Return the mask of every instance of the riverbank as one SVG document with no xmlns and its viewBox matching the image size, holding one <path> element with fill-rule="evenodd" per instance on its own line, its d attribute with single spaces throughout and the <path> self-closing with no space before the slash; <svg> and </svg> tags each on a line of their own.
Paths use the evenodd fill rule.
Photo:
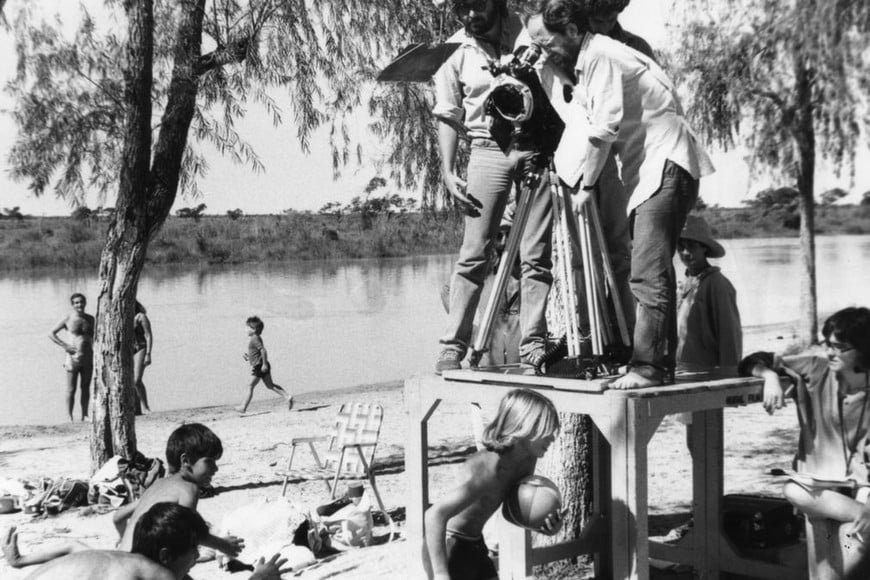
<svg viewBox="0 0 870 580">
<path fill-rule="evenodd" d="M 296 437 L 326 432 L 340 405 L 350 401 L 381 404 L 384 409 L 384 421 L 376 457 L 378 486 L 388 510 L 398 525 L 399 536 L 396 542 L 347 553 L 299 576 L 303 579 L 403 580 L 416 575 L 409 567 L 410 549 L 404 538 L 404 507 L 408 498 L 404 469 L 405 422 L 401 381 L 395 381 L 335 391 L 298 394 L 294 410 L 288 413 L 277 398 L 257 399 L 247 415 L 241 416 L 230 406 L 214 406 L 154 413 L 136 420 L 138 447 L 147 456 L 163 457 L 166 438 L 175 427 L 184 422 L 202 422 L 222 437 L 224 451 L 214 483 L 218 495 L 200 501 L 199 511 L 214 525 L 220 525 L 222 515 L 240 505 L 280 495 L 281 479 L 274 473 L 287 458 L 289 448 L 283 444 Z M 726 410 L 725 422 L 725 493 L 758 493 L 777 496 L 781 482 L 765 474 L 773 467 L 788 467 L 796 445 L 797 423 L 791 407 L 771 417 L 757 405 Z M 43 477 L 69 477 L 86 479 L 89 467 L 88 424 L 65 425 L 0 427 L 0 472 L 4 477 L 34 482 Z M 691 511 L 691 461 L 686 448 L 683 424 L 668 416 L 661 425 L 650 448 L 649 462 L 650 534 L 663 536 L 673 526 L 686 521 Z M 18 526 L 22 551 L 28 552 L 74 539 L 98 548 L 111 549 L 116 540 L 110 514 L 80 507 L 53 517 L 33 517 L 19 512 L 0 516 L 0 535 L 11 525 Z M 473 451 L 470 417 L 467 406 L 445 401 L 439 406 L 430 423 L 430 459 L 431 497 L 438 498 L 456 484 L 461 462 Z M 303 481 L 290 485 L 289 498 L 312 508 L 329 500 L 320 481 Z M 764 332 L 747 334 L 747 351 L 762 349 L 784 350 L 790 339 L 771 327 Z M 191 576 L 198 580 L 239 578 L 219 569 L 215 561 L 196 565 Z M 588 566 L 579 565 L 570 570 L 560 570 L 557 575 L 539 573 L 537 578 L 575 580 L 592 578 Z M 16 580 L 26 577 L 28 569 L 13 570 L 0 559 L 0 577 Z M 692 577 L 683 573 L 662 572 L 658 577 L 673 579 Z M 389 529 L 379 524 L 374 534 L 385 537 Z M 484 408 L 484 414 L 490 418 L 495 409 Z"/>
<path fill-rule="evenodd" d="M 325 432 L 339 405 L 346 401 L 376 402 L 384 406 L 384 423 L 377 452 L 378 486 L 389 512 L 398 523 L 399 538 L 393 543 L 350 552 L 299 576 L 305 579 L 403 580 L 417 577 L 409 567 L 409 547 L 404 538 L 404 507 L 407 497 L 403 460 L 405 435 L 401 383 L 394 382 L 338 392 L 302 394 L 293 412 L 288 412 L 275 400 L 255 403 L 248 415 L 241 416 L 229 407 L 213 407 L 156 413 L 136 421 L 140 448 L 147 456 L 162 456 L 167 435 L 181 422 L 203 422 L 221 437 L 225 448 L 214 483 L 218 495 L 200 501 L 199 510 L 213 525 L 220 525 L 222 514 L 240 505 L 280 495 L 281 479 L 274 474 L 278 464 L 286 461 L 288 448 L 280 444 L 296 437 Z M 791 408 L 769 418 L 758 405 L 727 410 L 725 433 L 726 493 L 778 494 L 780 483 L 765 474 L 772 466 L 787 467 L 796 442 L 797 424 Z M 5 477 L 27 480 L 49 477 L 86 478 L 88 471 L 88 425 L 79 425 L 27 426 L 0 428 L 0 469 Z M 650 448 L 650 528 L 653 535 L 664 535 L 675 522 L 685 522 L 691 509 L 690 460 L 684 441 L 684 427 L 670 416 L 659 429 Z M 75 539 L 97 548 L 111 549 L 116 539 L 110 513 L 98 513 L 88 508 L 78 508 L 53 517 L 34 517 L 20 513 L 0 516 L 0 534 L 11 525 L 18 526 L 21 548 L 25 553 Z M 431 496 L 437 499 L 455 484 L 461 462 L 472 452 L 468 407 L 444 401 L 430 422 L 430 458 Z M 311 508 L 328 500 L 322 482 L 301 482 L 290 485 L 289 498 Z M 200 580 L 241 578 L 220 570 L 214 561 L 196 565 L 191 577 Z M 580 566 L 558 572 L 561 580 L 592 578 L 589 567 Z M 11 569 L 0 559 L 0 577 L 15 580 L 24 578 L 31 569 Z M 382 524 L 375 529 L 376 536 L 384 536 L 388 530 Z M 692 577 L 667 573 L 666 578 Z M 488 416 L 495 410 L 483 409 Z"/>
<path fill-rule="evenodd" d="M 227 216 L 204 216 L 197 219 L 171 216 L 149 246 L 147 264 L 231 264 L 357 258 L 401 257 L 455 252 L 460 245 L 463 228 L 463 216 L 453 211 L 420 213 L 380 214 L 376 216 L 320 214 L 290 211 L 283 214 L 231 218 Z M 0 220 L 0 271 L 64 268 L 80 270 L 97 268 L 108 222 L 103 218 L 42 217 Z M 742 208 L 707 208 L 702 211 L 718 238 L 796 237 L 798 224 L 793 213 Z M 870 206 L 828 206 L 816 208 L 816 233 L 825 235 L 870 233 Z"/>
</svg>

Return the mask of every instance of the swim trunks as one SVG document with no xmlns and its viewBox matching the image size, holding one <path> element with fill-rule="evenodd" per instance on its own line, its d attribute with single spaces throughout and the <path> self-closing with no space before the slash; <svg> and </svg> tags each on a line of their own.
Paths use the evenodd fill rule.
<svg viewBox="0 0 870 580">
<path fill-rule="evenodd" d="M 258 363 L 253 365 L 251 374 L 255 377 L 262 378 L 268 374 L 269 374 L 269 371 L 262 371 L 262 363 Z"/>
<path fill-rule="evenodd" d="M 74 355 L 67 353 L 63 366 L 66 371 L 71 372 L 89 368 L 92 364 L 92 359 L 88 357 L 83 356 L 83 353 L 77 353 Z"/>
<path fill-rule="evenodd" d="M 492 561 L 489 557 L 489 551 L 482 536 L 471 536 L 448 529 L 446 536 L 446 546 L 448 565 L 448 572 L 451 580 L 492 580 L 498 578 L 498 573 Z"/>
</svg>

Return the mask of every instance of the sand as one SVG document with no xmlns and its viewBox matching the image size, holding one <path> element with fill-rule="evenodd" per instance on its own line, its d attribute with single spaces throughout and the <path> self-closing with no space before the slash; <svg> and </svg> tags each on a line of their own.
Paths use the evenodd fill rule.
<svg viewBox="0 0 870 580">
<path fill-rule="evenodd" d="M 378 485 L 385 503 L 399 525 L 399 539 L 392 543 L 348 552 L 298 576 L 304 579 L 340 578 L 394 580 L 410 578 L 408 544 L 402 539 L 406 487 L 403 463 L 405 422 L 401 381 L 340 391 L 299 394 L 293 411 L 284 410 L 281 399 L 268 397 L 265 391 L 259 391 L 247 415 L 241 416 L 229 406 L 158 412 L 137 419 L 138 448 L 147 456 L 163 457 L 166 438 L 182 422 L 202 422 L 221 436 L 225 451 L 213 482 L 218 491 L 217 496 L 201 500 L 198 508 L 206 519 L 217 526 L 228 509 L 259 499 L 281 495 L 281 479 L 274 474 L 280 463 L 286 462 L 289 448 L 283 444 L 295 437 L 325 433 L 340 404 L 350 401 L 377 402 L 384 406 L 384 423 L 377 453 Z M 780 482 L 764 473 L 774 466 L 788 467 L 796 443 L 797 425 L 792 407 L 770 418 L 758 405 L 725 411 L 726 492 L 778 493 Z M 86 479 L 89 471 L 88 424 L 0 427 L 0 477 L 33 481 L 43 477 L 72 477 Z M 650 515 L 662 520 L 691 511 L 690 467 L 683 426 L 668 416 L 650 446 Z M 51 517 L 34 517 L 21 512 L 0 516 L 0 534 L 11 525 L 18 525 L 22 553 L 64 541 L 78 540 L 97 548 L 112 549 L 116 540 L 110 513 L 97 513 L 91 508 L 79 508 Z M 444 402 L 430 421 L 431 497 L 435 499 L 455 483 L 460 463 L 472 451 L 471 422 L 467 406 Z M 290 484 L 288 495 L 300 504 L 314 507 L 328 500 L 325 484 L 318 481 Z M 198 564 L 191 573 L 194 579 L 247 578 L 246 573 L 230 574 L 219 569 L 216 561 Z M 11 580 L 23 578 L 33 569 L 12 569 L 0 558 L 0 577 Z M 579 571 L 572 578 L 590 577 L 588 572 Z M 375 530 L 376 536 L 387 533 L 382 525 Z M 483 409 L 488 416 L 495 410 Z"/>
</svg>

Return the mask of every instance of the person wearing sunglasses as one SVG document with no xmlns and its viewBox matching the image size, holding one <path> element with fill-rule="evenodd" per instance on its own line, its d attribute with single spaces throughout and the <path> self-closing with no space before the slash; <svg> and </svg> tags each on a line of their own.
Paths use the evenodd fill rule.
<svg viewBox="0 0 870 580">
<path fill-rule="evenodd" d="M 833 314 L 823 323 L 823 343 L 796 355 L 780 356 L 760 352 L 747 356 L 740 364 L 741 374 L 764 378 L 764 407 L 769 414 L 784 406 L 784 393 L 779 379 L 783 375 L 793 383 L 786 391 L 795 401 L 801 430 L 795 465 L 799 473 L 811 474 L 812 478 L 795 477 L 784 485 L 784 496 L 813 523 L 835 522 L 842 554 L 809 553 L 810 564 L 814 569 L 821 565 L 842 566 L 846 578 L 868 577 L 855 569 L 869 563 L 864 561 L 870 541 L 870 494 L 868 466 L 870 459 L 870 331 L 870 309 L 863 307 L 847 307 Z M 824 477 L 824 485 L 814 483 Z M 830 484 L 842 480 L 842 485 Z"/>
</svg>

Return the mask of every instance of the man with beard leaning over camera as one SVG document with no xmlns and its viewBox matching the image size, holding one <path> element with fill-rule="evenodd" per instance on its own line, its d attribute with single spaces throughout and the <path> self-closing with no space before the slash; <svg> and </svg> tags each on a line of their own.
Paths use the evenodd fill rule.
<svg viewBox="0 0 870 580">
<path fill-rule="evenodd" d="M 472 338 L 472 325 L 489 263 L 489 257 L 512 186 L 519 183 L 524 170 L 536 152 L 524 149 L 521 143 L 512 145 L 505 153 L 492 138 L 484 106 L 493 76 L 486 69 L 487 62 L 511 53 L 522 26 L 518 15 L 508 12 L 505 0 L 453 0 L 453 11 L 464 27 L 447 41 L 459 43 L 459 47 L 435 75 L 436 101 L 433 112 L 439 121 L 439 141 L 442 160 L 442 172 L 447 189 L 466 214 L 463 242 L 451 285 L 448 329 L 440 341 L 442 349 L 436 365 L 436 373 L 460 368 Z M 532 365 L 545 351 L 547 330 L 545 315 L 547 297 L 552 282 L 551 265 L 551 206 L 549 193 L 543 192 L 532 200 L 528 219 L 520 245 L 521 270 L 520 353 L 522 363 Z M 456 169 L 456 153 L 460 134 L 470 140 L 470 155 L 467 171 L 467 183 L 458 176 Z"/>
<path fill-rule="evenodd" d="M 610 38 L 592 33 L 589 26 L 589 13 L 575 0 L 535 0 L 526 8 L 528 33 L 545 54 L 546 65 L 556 69 L 575 86 L 570 104 L 582 108 L 589 122 L 588 140 L 583 166 L 582 184 L 575 203 L 583 204 L 594 189 L 611 149 L 622 163 L 622 176 L 628 197 L 629 227 L 633 238 L 630 285 L 638 305 L 630 372 L 610 384 L 610 388 L 629 389 L 663 384 L 675 367 L 676 337 L 676 282 L 673 260 L 680 231 L 697 198 L 699 178 L 713 172 L 712 164 L 684 119 L 674 86 L 657 64 L 646 56 Z"/>
</svg>

